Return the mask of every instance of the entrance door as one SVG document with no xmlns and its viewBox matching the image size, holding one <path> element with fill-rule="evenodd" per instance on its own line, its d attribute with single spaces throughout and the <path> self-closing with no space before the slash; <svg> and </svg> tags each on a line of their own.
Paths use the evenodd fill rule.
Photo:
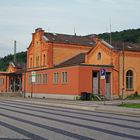
<svg viewBox="0 0 140 140">
<path fill-rule="evenodd" d="M 22 77 L 20 76 L 16 76 L 18 75 L 10 77 L 10 92 L 18 92 L 22 90 Z"/>
<path fill-rule="evenodd" d="M 109 99 L 110 99 L 111 95 L 110 97 L 111 93 L 111 74 L 112 73 L 108 72 L 106 74 L 106 98 Z"/>
<path fill-rule="evenodd" d="M 93 94 L 99 94 L 99 72 L 95 71 L 93 71 L 93 87 L 92 85 L 93 89 Z"/>
</svg>

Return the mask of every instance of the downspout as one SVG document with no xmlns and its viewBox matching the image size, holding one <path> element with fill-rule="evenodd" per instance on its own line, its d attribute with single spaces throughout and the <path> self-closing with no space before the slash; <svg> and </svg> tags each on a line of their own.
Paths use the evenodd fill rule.
<svg viewBox="0 0 140 140">
<path fill-rule="evenodd" d="M 122 57 L 123 61 L 123 70 L 122 68 L 123 81 L 122 94 L 122 105 L 124 102 L 124 60 L 125 62 L 124 56 L 125 58 L 124 49 L 124 42 L 123 44 L 123 53 L 122 51 L 123 55 L 122 53 L 123 57 L 122 55 L 123 59 Z"/>
<path fill-rule="evenodd" d="M 6 93 L 7 91 L 7 74 L 6 77 L 6 82 L 5 80 L 6 88 L 5 86 L 6 89 Z"/>
<path fill-rule="evenodd" d="M 120 51 L 118 51 L 118 96 L 120 96 Z"/>
<path fill-rule="evenodd" d="M 110 99 L 114 98 L 113 97 L 113 83 L 114 79 L 113 72 L 113 68 L 110 76 L 110 85 L 111 83 L 110 90 Z M 113 50 L 114 49 L 110 48 L 111 52 L 111 57 L 110 55 L 111 58 L 110 63 L 113 67 Z M 106 84 L 106 83 L 105 82 L 105 84 Z M 105 88 L 106 88 L 106 87 L 105 86 Z"/>
<path fill-rule="evenodd" d="M 53 67 L 54 65 L 54 56 L 53 58 L 54 54 L 53 45 L 54 47 L 53 41 L 50 42 L 51 44 L 50 50 L 51 49 L 49 52 L 51 51 L 51 61 L 49 60 L 48 62 L 50 68 L 50 66 Z"/>
<path fill-rule="evenodd" d="M 54 45 L 53 47 L 53 41 L 52 43 L 52 67 L 54 64 L 54 49 L 53 51 L 54 47 L 53 49 Z"/>
</svg>

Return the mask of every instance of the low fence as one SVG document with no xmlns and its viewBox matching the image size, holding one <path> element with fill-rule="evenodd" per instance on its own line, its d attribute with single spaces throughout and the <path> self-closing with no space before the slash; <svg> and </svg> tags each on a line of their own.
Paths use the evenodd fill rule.
<svg viewBox="0 0 140 140">
<path fill-rule="evenodd" d="M 2 92 L 1 91 L 0 96 L 11 97 L 22 97 L 22 94 L 19 92 Z"/>
</svg>

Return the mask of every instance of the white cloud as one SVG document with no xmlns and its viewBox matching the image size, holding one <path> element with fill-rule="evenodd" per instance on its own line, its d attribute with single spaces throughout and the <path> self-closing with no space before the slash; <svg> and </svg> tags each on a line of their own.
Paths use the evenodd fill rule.
<svg viewBox="0 0 140 140">
<path fill-rule="evenodd" d="M 2 49 L 3 45 L 7 46 L 8 50 L 4 50 L 8 53 L 11 53 L 11 46 L 13 45 L 11 40 L 16 40 L 20 42 L 19 51 L 27 48 L 30 42 L 31 38 L 31 33 L 35 31 L 33 30 L 38 27 L 42 27 L 46 30 L 48 30 L 52 32 L 56 32 L 73 34 L 74 26 L 78 34 L 84 34 L 95 33 L 106 32 L 108 29 L 110 16 L 111 17 L 112 27 L 113 31 L 126 29 L 129 28 L 136 28 L 140 27 L 140 10 L 139 6 L 140 4 L 140 0 L 58 0 L 13 0 L 15 1 L 7 0 L 3 0 L 5 1 L 0 0 L 0 34 L 1 38 L 0 41 L 0 50 Z M 6 54 L 1 51 L 0 52 L 1 57 Z"/>
</svg>

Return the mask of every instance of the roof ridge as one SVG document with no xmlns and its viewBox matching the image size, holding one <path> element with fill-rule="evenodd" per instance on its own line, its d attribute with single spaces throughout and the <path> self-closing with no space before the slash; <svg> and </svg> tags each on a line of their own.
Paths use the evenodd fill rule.
<svg viewBox="0 0 140 140">
<path fill-rule="evenodd" d="M 85 60 L 85 55 L 86 55 L 86 53 L 79 53 L 75 55 L 68 59 L 63 61 L 63 62 L 61 62 L 55 66 L 59 66 L 59 65 L 72 65 L 72 64 L 80 64 L 81 63 L 81 61 L 84 61 Z M 77 59 L 77 61 L 76 60 L 73 62 L 73 59 L 75 59 L 79 57 L 80 58 L 80 57 L 84 57 L 84 60 L 81 60 L 81 59 Z M 77 61 L 79 61 L 77 62 Z M 83 55 L 83 56 L 82 55 Z M 83 59 L 83 58 L 82 58 Z M 71 62 L 71 63 L 70 62 Z M 66 64 L 65 63 L 66 63 Z M 68 63 L 68 64 L 67 63 Z M 70 63 L 70 64 L 69 63 Z"/>
</svg>

